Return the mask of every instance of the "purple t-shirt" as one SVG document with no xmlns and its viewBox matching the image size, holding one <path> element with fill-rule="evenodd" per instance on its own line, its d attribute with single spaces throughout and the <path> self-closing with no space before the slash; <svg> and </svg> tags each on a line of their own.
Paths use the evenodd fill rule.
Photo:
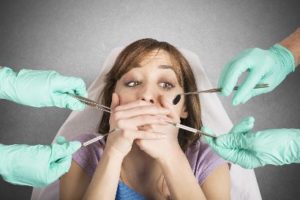
<svg viewBox="0 0 300 200">
<path fill-rule="evenodd" d="M 199 140 L 196 144 L 188 148 L 186 155 L 194 174 L 197 179 L 199 184 L 202 184 L 212 171 L 217 167 L 223 164 L 227 163 L 227 162 L 215 154 L 207 144 Z M 91 177 L 92 177 L 101 158 L 105 144 L 104 138 L 99 141 L 89 145 L 87 147 L 83 147 L 74 154 L 73 155 L 73 160 Z M 75 139 L 84 142 L 93 138 L 100 135 L 98 134 L 83 134 L 73 139 Z"/>
</svg>

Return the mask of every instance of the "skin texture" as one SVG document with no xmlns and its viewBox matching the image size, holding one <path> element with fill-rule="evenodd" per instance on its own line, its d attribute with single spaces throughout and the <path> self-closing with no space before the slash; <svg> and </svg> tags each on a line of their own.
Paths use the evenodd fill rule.
<svg viewBox="0 0 300 200">
<path fill-rule="evenodd" d="M 120 179 L 136 191 L 140 193 L 148 199 L 165 199 L 170 196 L 173 199 L 229 199 L 230 194 L 229 171 L 228 166 L 225 164 L 218 167 L 208 176 L 204 183 L 200 186 L 194 176 L 187 159 L 180 147 L 177 139 L 178 129 L 165 122 L 167 121 L 176 122 L 180 122 L 180 118 L 185 118 L 189 115 L 185 110 L 185 104 L 184 100 L 180 101 L 177 105 L 172 105 L 172 101 L 175 95 L 183 92 L 183 88 L 179 84 L 175 73 L 172 68 L 172 62 L 167 52 L 161 50 L 151 52 L 140 62 L 138 67 L 132 69 L 123 75 L 117 83 L 112 99 L 111 107 L 114 112 L 110 117 L 110 129 L 117 128 L 122 129 L 109 135 L 106 144 L 103 154 L 92 179 L 90 180 L 84 171 L 73 161 L 70 172 L 63 177 L 61 181 L 61 191 L 60 195 L 61 199 L 106 199 L 114 199 L 118 183 Z"/>
</svg>

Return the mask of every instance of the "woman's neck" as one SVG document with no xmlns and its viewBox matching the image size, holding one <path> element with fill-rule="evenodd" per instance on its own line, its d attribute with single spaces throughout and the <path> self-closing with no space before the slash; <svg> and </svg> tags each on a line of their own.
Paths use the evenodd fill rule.
<svg viewBox="0 0 300 200">
<path fill-rule="evenodd" d="M 139 148 L 135 143 L 130 152 L 124 159 L 122 165 L 121 178 L 125 184 L 134 189 L 141 194 L 152 199 L 161 199 L 161 195 L 169 195 L 169 194 L 166 188 L 167 194 L 162 194 L 162 186 L 167 187 L 165 184 L 161 169 L 159 166 L 158 162 L 143 151 L 139 149 Z"/>
<path fill-rule="evenodd" d="M 158 163 L 153 158 L 143 151 L 134 143 L 131 150 L 128 155 L 124 158 L 122 166 L 125 168 L 123 169 L 133 169 L 141 175 L 143 175 L 143 173 L 155 168 Z"/>
<path fill-rule="evenodd" d="M 132 147 L 132 149 L 129 154 L 125 157 L 123 161 L 122 166 L 123 173 L 121 173 L 121 177 L 125 183 L 129 185 L 129 186 L 136 187 L 137 182 L 138 183 L 142 184 L 152 184 L 159 176 L 161 174 L 159 166 L 157 162 L 151 157 L 143 151 L 139 149 L 139 148 L 135 143 Z"/>
</svg>

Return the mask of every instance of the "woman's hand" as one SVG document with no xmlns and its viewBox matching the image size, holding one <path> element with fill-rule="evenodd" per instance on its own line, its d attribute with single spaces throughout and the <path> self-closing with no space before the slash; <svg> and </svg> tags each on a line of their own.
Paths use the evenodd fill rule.
<svg viewBox="0 0 300 200">
<path fill-rule="evenodd" d="M 151 104 L 144 101 L 137 101 L 124 105 L 119 105 L 119 97 L 115 92 L 112 97 L 112 102 L 111 107 L 113 112 L 110 117 L 110 130 L 116 129 L 117 130 L 109 134 L 108 137 L 105 149 L 111 153 L 115 154 L 123 158 L 130 152 L 134 139 L 147 140 L 160 140 L 166 137 L 166 133 L 165 135 L 164 132 L 160 133 L 150 132 L 142 130 L 138 130 L 138 127 L 141 126 L 151 124 L 165 124 L 164 116 L 168 114 L 169 110 L 165 108 L 159 107 Z"/>
<path fill-rule="evenodd" d="M 181 152 L 180 146 L 178 142 L 178 128 L 168 123 L 167 122 L 167 121 L 172 122 L 180 122 L 180 118 L 179 116 L 175 111 L 170 103 L 163 97 L 161 99 L 161 103 L 162 107 L 169 110 L 169 114 L 165 115 L 162 119 L 166 122 L 164 123 L 155 123 L 155 122 L 146 126 L 143 126 L 139 127 L 139 130 L 147 131 L 149 134 L 152 133 L 158 133 L 166 135 L 166 137 L 159 140 L 146 140 L 140 139 L 136 140 L 136 144 L 140 147 L 140 149 L 144 151 L 152 157 L 158 160 L 164 160 L 177 152 Z"/>
</svg>

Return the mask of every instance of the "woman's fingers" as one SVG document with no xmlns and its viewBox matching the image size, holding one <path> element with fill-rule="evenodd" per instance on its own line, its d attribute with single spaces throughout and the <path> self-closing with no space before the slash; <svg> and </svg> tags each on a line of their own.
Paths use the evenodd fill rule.
<svg viewBox="0 0 300 200">
<path fill-rule="evenodd" d="M 138 130 L 138 127 L 149 124 L 166 124 L 167 121 L 170 122 L 180 121 L 180 119 L 171 105 L 170 105 L 165 98 L 163 102 L 160 107 L 159 105 L 154 105 L 148 102 L 139 100 L 134 102 L 129 103 L 125 105 L 119 105 L 120 101 L 117 94 L 115 92 L 112 97 L 112 101 L 111 105 L 113 112 L 110 117 L 110 124 L 112 128 L 128 129 L 133 130 Z"/>
<path fill-rule="evenodd" d="M 116 108 L 115 111 L 127 110 L 135 107 L 140 106 L 152 105 L 151 103 L 141 100 L 136 100 L 138 101 L 131 102 L 127 104 L 121 105 Z"/>
<path fill-rule="evenodd" d="M 112 96 L 111 109 L 114 110 L 115 110 L 116 107 L 119 106 L 120 102 L 119 97 L 117 93 L 113 93 Z"/>
<path fill-rule="evenodd" d="M 149 124 L 164 124 L 165 122 L 165 120 L 163 116 L 155 115 L 157 116 L 151 115 L 142 115 L 134 117 L 116 120 L 115 126 L 118 128 L 123 129 L 137 130 L 137 127 Z"/>
<path fill-rule="evenodd" d="M 130 130 L 126 129 L 128 130 L 119 130 L 115 132 L 115 136 L 118 135 L 120 137 L 132 142 L 136 139 L 149 140 L 161 139 L 166 138 L 166 134 L 157 132 L 151 132 L 139 130 Z"/>
<path fill-rule="evenodd" d="M 145 105 L 143 106 L 139 106 L 124 110 L 115 111 L 113 114 L 115 119 L 117 120 L 118 119 L 130 118 L 141 115 L 167 115 L 170 111 L 167 109 L 163 108 L 153 105 Z"/>
<path fill-rule="evenodd" d="M 167 137 L 167 135 L 163 133 L 156 132 L 140 131 L 135 131 L 134 138 L 135 139 L 152 140 L 163 139 Z"/>
<path fill-rule="evenodd" d="M 173 122 L 180 122 L 180 118 L 176 112 L 174 108 L 174 105 L 169 102 L 166 97 L 162 96 L 161 99 L 161 101 L 162 107 L 170 111 L 169 112 L 167 115 L 167 116 L 171 118 Z"/>
</svg>

